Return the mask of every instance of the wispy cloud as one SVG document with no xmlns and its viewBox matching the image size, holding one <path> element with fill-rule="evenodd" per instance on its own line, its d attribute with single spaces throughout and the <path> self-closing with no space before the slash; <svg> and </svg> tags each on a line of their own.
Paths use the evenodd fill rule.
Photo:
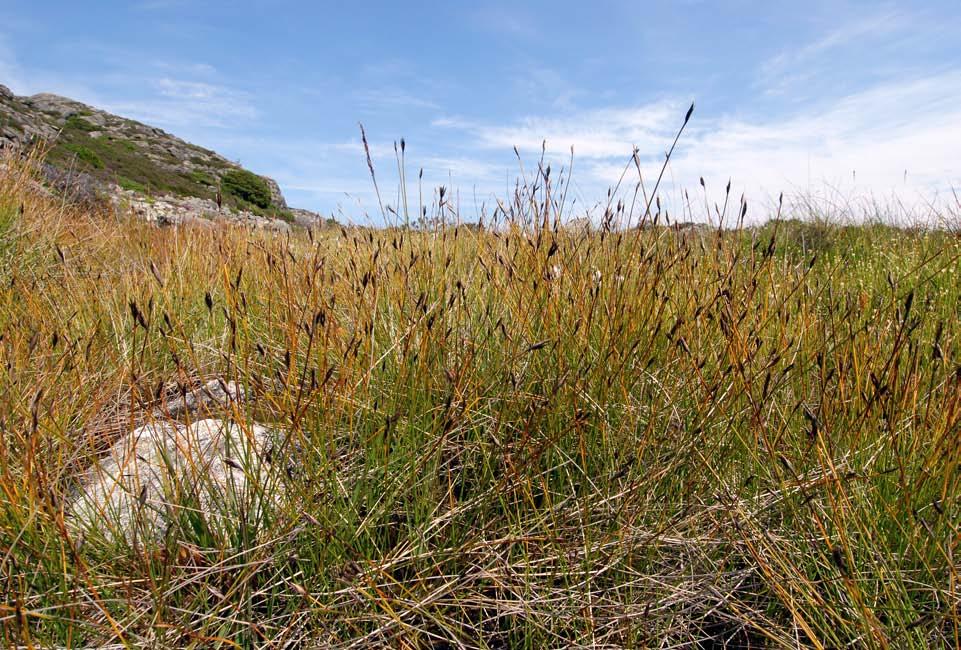
<svg viewBox="0 0 961 650">
<path fill-rule="evenodd" d="M 549 102 L 550 107 L 555 110 L 571 110 L 574 106 L 574 100 L 582 94 L 580 90 L 555 68 L 533 62 L 522 64 L 518 63 L 512 80 L 513 90 L 516 95 L 532 102 L 540 103 Z"/>
<path fill-rule="evenodd" d="M 42 92 L 53 92 L 128 117 L 159 126 L 172 129 L 218 127 L 250 122 L 258 117 L 259 113 L 254 104 L 254 96 L 242 90 L 210 81 L 218 76 L 217 69 L 207 63 L 153 62 L 152 69 L 162 75 L 152 79 L 123 70 L 101 76 L 101 82 L 107 80 L 110 86 L 122 88 L 119 92 L 96 91 L 86 85 L 82 79 L 24 67 L 4 36 L 0 33 L 0 82 L 10 86 L 17 93 L 27 95 Z M 104 49 L 104 56 L 120 56 L 115 51 Z"/>
<path fill-rule="evenodd" d="M 226 96 L 236 94 L 222 87 L 202 82 L 177 80 L 169 78 L 161 78 L 156 84 L 160 95 L 184 101 L 216 101 Z"/>
<path fill-rule="evenodd" d="M 837 22 L 810 41 L 801 44 L 786 47 L 758 67 L 757 86 L 766 95 L 803 97 L 808 91 L 820 92 L 823 83 L 836 77 L 839 70 L 851 65 L 851 56 L 864 56 L 870 52 L 892 47 L 899 42 L 904 47 L 913 47 L 912 40 L 922 30 L 930 37 L 935 30 L 928 28 L 921 30 L 917 27 L 926 20 L 921 14 L 883 6 L 874 12 L 847 20 L 832 17 Z"/>
<path fill-rule="evenodd" d="M 186 76 L 204 78 L 211 78 L 218 75 L 218 71 L 216 67 L 208 63 L 201 62 L 181 63 L 176 63 L 164 61 L 155 62 L 156 69 L 165 71 L 169 74 L 173 74 L 179 76 Z"/>
<path fill-rule="evenodd" d="M 425 97 L 417 95 L 402 89 L 394 87 L 383 87 L 381 88 L 369 88 L 355 92 L 353 96 L 360 106 L 367 110 L 375 110 L 405 108 L 439 110 L 440 106 L 435 102 Z"/>
<path fill-rule="evenodd" d="M 139 98 L 109 102 L 106 108 L 119 114 L 167 128 L 190 127 L 217 127 L 234 126 L 239 122 L 249 122 L 258 117 L 259 112 L 254 105 L 253 96 L 247 92 L 226 86 L 204 82 L 164 77 L 153 81 L 149 87 L 151 92 Z"/>
<path fill-rule="evenodd" d="M 589 159 L 623 157 L 630 154 L 634 145 L 643 150 L 658 150 L 663 144 L 664 138 L 675 125 L 683 101 L 662 101 L 635 107 L 615 107 L 568 113 L 557 117 L 532 116 L 510 125 L 493 125 L 454 118 L 442 118 L 435 121 L 434 126 L 463 130 L 472 135 L 476 146 L 486 149 L 509 151 L 515 146 L 527 154 L 539 152 L 544 145 L 556 155 L 567 156 L 572 147 L 576 157 Z"/>
<path fill-rule="evenodd" d="M 763 79 L 770 80 L 789 72 L 817 58 L 830 53 L 837 48 L 854 45 L 863 45 L 863 42 L 888 36 L 909 27 L 910 17 L 903 12 L 888 10 L 876 14 L 862 17 L 834 28 L 812 41 L 799 47 L 784 50 L 760 67 L 760 74 Z"/>
<path fill-rule="evenodd" d="M 474 11 L 472 15 L 472 22 L 483 29 L 512 39 L 522 38 L 527 39 L 539 39 L 541 35 L 537 26 L 539 21 L 522 4 L 515 3 L 505 6 L 487 5 Z"/>
</svg>

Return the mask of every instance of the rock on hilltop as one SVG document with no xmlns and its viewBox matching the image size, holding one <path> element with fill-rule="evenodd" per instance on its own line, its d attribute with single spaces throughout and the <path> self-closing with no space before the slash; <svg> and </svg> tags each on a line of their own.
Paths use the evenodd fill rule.
<svg viewBox="0 0 961 650">
<path fill-rule="evenodd" d="M 290 209 L 278 185 L 273 179 L 252 173 L 212 151 L 185 141 L 158 128 L 112 114 L 68 98 L 46 93 L 23 97 L 17 96 L 5 86 L 0 85 L 0 148 L 25 148 L 44 141 L 48 147 L 46 173 L 48 180 L 62 189 L 69 189 L 81 198 L 108 197 L 116 204 L 128 204 L 142 216 L 159 223 L 178 223 L 191 219 L 224 217 L 230 219 L 267 224 L 296 221 L 305 225 L 320 220 L 320 216 L 308 211 Z"/>
</svg>

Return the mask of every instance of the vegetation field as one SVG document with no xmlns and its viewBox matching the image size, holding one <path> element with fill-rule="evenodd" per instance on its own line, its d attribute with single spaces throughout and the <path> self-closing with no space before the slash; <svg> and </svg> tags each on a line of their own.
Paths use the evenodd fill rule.
<svg viewBox="0 0 961 650">
<path fill-rule="evenodd" d="M 7 158 L 0 173 L 0 641 L 6 646 L 520 648 L 953 648 L 961 643 L 961 501 L 961 239 L 948 230 L 896 228 L 876 222 L 843 226 L 802 214 L 737 229 L 609 228 L 567 228 L 545 173 L 504 201 L 485 227 L 458 225 L 450 203 L 433 206 L 436 228 L 341 228 L 277 235 L 229 226 L 158 228 L 121 215 L 75 210 L 36 186 L 32 164 Z M 168 530 L 162 543 L 125 544 L 95 530 L 77 531 L 69 506 L 78 475 L 176 386 L 215 377 L 242 383 L 251 398 L 228 416 L 282 430 L 289 441 L 273 507 L 214 522 L 200 512 Z"/>
</svg>

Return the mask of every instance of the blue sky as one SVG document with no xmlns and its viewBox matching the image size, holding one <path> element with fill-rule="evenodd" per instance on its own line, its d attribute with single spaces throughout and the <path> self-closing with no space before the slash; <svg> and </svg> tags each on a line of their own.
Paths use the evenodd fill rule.
<svg viewBox="0 0 961 650">
<path fill-rule="evenodd" d="M 546 139 L 548 158 L 560 167 L 574 150 L 573 194 L 584 209 L 596 206 L 638 146 L 645 183 L 651 182 L 689 103 L 698 105 L 664 182 L 665 199 L 678 202 L 684 187 L 703 204 L 698 178 L 705 177 L 710 201 L 723 197 L 723 185 L 732 177 L 734 190 L 761 204 L 782 191 L 829 197 L 896 197 L 908 203 L 946 200 L 961 181 L 961 4 L 955 1 L 916 3 L 682 1 L 668 2 L 336 2 L 161 0 L 80 2 L 5 0 L 0 33 L 0 81 L 19 93 L 56 92 L 156 125 L 279 180 L 290 203 L 356 221 L 379 214 L 360 143 L 358 121 L 366 126 L 385 203 L 396 204 L 397 175 L 393 141 L 407 139 L 408 196 L 417 196 L 417 169 L 424 168 L 423 194 L 429 196 L 439 184 L 455 188 L 466 218 L 504 192 L 520 170 L 512 148 L 517 145 L 528 171 Z"/>
</svg>

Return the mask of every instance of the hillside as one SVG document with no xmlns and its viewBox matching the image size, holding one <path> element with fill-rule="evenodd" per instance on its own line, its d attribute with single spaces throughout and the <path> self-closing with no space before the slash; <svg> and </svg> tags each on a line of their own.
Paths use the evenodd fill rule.
<svg viewBox="0 0 961 650">
<path fill-rule="evenodd" d="M 46 175 L 51 183 L 84 199 L 98 197 L 129 206 L 149 220 L 163 222 L 217 217 L 270 223 L 276 221 L 309 223 L 320 217 L 308 211 L 289 208 L 278 185 L 273 179 L 252 173 L 215 152 L 185 141 L 160 129 L 95 108 L 68 98 L 46 93 L 29 96 L 17 96 L 0 84 L 0 148 L 23 148 L 42 143 L 48 145 Z M 219 192 L 222 204 L 216 204 Z"/>
</svg>

